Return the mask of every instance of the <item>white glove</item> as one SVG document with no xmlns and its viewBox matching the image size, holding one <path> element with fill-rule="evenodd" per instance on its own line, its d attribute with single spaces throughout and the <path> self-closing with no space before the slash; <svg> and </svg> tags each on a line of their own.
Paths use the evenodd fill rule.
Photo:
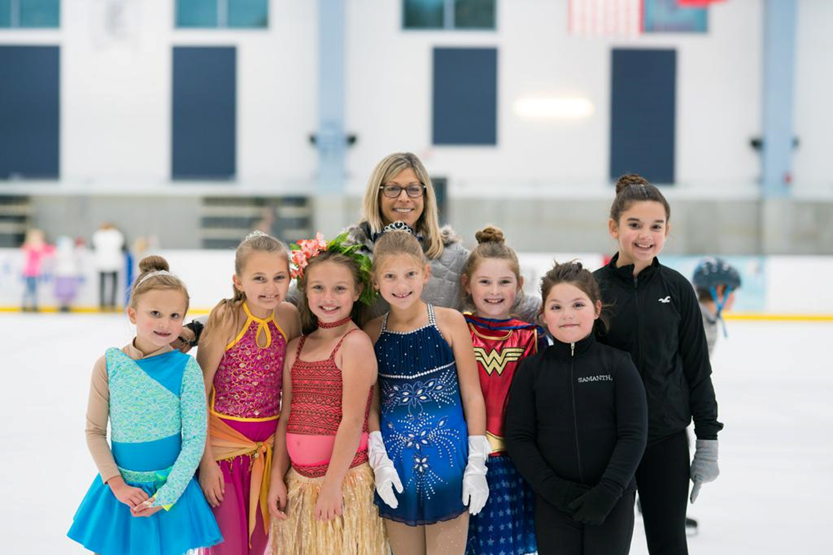
<svg viewBox="0 0 833 555">
<path fill-rule="evenodd" d="M 693 486 L 690 497 L 691 503 L 694 503 L 699 494 L 702 484 L 714 481 L 719 476 L 718 455 L 718 440 L 702 440 L 698 439 L 696 442 L 695 452 L 690 469 L 690 477 L 693 482 Z"/>
<path fill-rule="evenodd" d="M 487 470 L 485 462 L 491 451 L 491 446 L 485 436 L 468 436 L 468 463 L 465 469 L 463 479 L 462 502 L 469 507 L 470 514 L 475 515 L 480 512 L 488 500 L 489 490 L 486 478 Z"/>
<path fill-rule="evenodd" d="M 374 431 L 369 434 L 368 441 L 368 462 L 374 472 L 376 490 L 381 499 L 388 505 L 394 509 L 398 507 L 398 501 L 393 491 L 394 486 L 399 493 L 403 493 L 403 486 L 396 470 L 392 462 L 387 455 L 382 436 L 380 431 Z"/>
</svg>

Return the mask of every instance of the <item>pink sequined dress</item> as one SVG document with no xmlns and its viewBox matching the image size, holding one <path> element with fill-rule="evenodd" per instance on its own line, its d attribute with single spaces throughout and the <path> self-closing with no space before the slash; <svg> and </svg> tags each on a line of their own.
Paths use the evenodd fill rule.
<svg viewBox="0 0 833 555">
<path fill-rule="evenodd" d="M 256 318 L 243 303 L 247 319 L 238 336 L 227 345 L 214 377 L 210 401 L 210 418 L 219 420 L 258 445 L 273 440 L 280 412 L 283 364 L 286 356 L 287 337 L 275 319 L 273 314 L 265 319 Z M 253 457 L 262 456 L 262 450 L 251 454 L 218 461 L 225 481 L 224 499 L 220 506 L 213 509 L 225 542 L 206 551 L 212 555 L 263 555 L 268 542 L 268 530 L 260 510 L 252 511 L 251 495 Z M 250 521 L 255 529 L 250 533 Z"/>
</svg>

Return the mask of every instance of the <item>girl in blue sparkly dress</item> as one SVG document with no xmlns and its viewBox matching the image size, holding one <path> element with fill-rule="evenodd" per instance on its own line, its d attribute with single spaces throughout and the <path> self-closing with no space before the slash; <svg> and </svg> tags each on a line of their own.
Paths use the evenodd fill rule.
<svg viewBox="0 0 833 555">
<path fill-rule="evenodd" d="M 485 408 L 470 336 L 464 317 L 455 310 L 431 307 L 419 298 L 430 275 L 430 267 L 416 238 L 405 231 L 390 231 L 377 240 L 374 250 L 373 283 L 390 306 L 390 312 L 368 323 L 366 330 L 374 342 L 379 369 L 379 386 L 369 422 L 369 461 L 375 473 L 376 503 L 385 523 L 394 555 L 464 553 L 470 514 L 478 514 L 488 498 L 485 461 L 491 450 L 485 435 Z"/>
</svg>

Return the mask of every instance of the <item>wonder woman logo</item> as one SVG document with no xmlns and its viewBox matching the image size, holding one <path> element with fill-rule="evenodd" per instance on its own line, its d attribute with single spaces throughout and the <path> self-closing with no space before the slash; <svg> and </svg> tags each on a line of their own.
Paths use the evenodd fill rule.
<svg viewBox="0 0 833 555">
<path fill-rule="evenodd" d="M 474 351 L 476 359 L 483 367 L 489 376 L 496 370 L 498 375 L 501 375 L 508 363 L 515 362 L 521 358 L 525 350 L 524 348 L 506 348 L 499 352 L 493 349 L 488 354 L 483 347 L 475 347 Z"/>
</svg>

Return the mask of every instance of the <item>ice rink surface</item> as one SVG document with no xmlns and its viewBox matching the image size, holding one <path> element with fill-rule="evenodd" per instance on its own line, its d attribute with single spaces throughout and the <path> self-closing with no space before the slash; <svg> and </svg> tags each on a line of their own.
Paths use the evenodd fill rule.
<svg viewBox="0 0 833 555">
<path fill-rule="evenodd" d="M 725 430 L 720 435 L 720 477 L 714 484 L 707 484 L 689 514 L 700 521 L 700 534 L 689 539 L 689 552 L 696 555 L 833 554 L 833 364 L 828 350 L 833 344 L 833 323 L 786 323 L 731 321 L 728 339 L 720 338 L 713 362 L 713 377 Z M 74 554 L 87 552 L 66 538 L 73 514 L 96 473 L 85 444 L 84 423 L 90 373 L 95 360 L 110 346 L 122 346 L 132 338 L 132 328 L 123 315 L 0 314 L 0 370 L 3 380 L 0 474 L 3 478 L 3 502 L 0 506 L 2 533 L 0 553 L 12 555 L 35 554 Z M 647 553 L 638 515 L 631 554 L 642 555 Z"/>
</svg>

